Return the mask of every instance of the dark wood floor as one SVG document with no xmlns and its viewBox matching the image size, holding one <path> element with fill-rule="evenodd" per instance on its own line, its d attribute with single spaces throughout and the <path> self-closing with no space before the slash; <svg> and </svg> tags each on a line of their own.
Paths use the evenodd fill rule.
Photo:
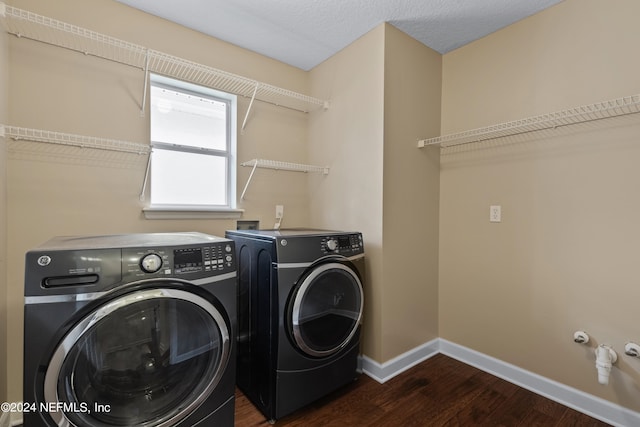
<svg viewBox="0 0 640 427">
<path fill-rule="evenodd" d="M 381 385 L 364 374 L 352 384 L 276 422 L 276 427 L 293 426 L 333 426 L 338 427 L 361 426 L 518 426 L 575 426 L 584 427 L 608 425 L 515 385 L 443 355 L 438 354 Z M 236 392 L 236 425 L 241 427 L 250 426 L 269 426 L 268 422 L 240 391 Z"/>
</svg>

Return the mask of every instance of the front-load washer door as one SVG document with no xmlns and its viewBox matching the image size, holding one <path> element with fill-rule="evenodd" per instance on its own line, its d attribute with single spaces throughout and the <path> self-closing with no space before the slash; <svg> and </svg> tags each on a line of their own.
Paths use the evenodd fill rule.
<svg viewBox="0 0 640 427">
<path fill-rule="evenodd" d="M 222 313 L 207 299 L 188 291 L 168 287 L 141 289 L 109 300 L 80 320 L 65 336 L 53 354 L 44 378 L 44 398 L 51 409 L 49 413 L 58 426 L 172 426 L 195 410 L 211 393 L 222 377 L 230 354 L 229 328 Z"/>
<path fill-rule="evenodd" d="M 361 319 L 363 308 L 363 291 L 361 281 L 353 266 L 349 263 L 337 262 L 324 262 L 312 266 L 294 289 L 289 310 L 289 320 L 293 340 L 298 349 L 308 355 L 315 357 L 327 357 L 338 352 L 346 346 L 357 332 Z"/>
</svg>

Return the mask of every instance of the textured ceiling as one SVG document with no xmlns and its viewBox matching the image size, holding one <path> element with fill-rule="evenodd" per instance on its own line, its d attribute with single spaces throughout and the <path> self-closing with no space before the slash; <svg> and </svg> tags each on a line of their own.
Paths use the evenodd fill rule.
<svg viewBox="0 0 640 427">
<path fill-rule="evenodd" d="M 125 4 L 305 70 L 309 70 L 345 47 L 383 22 L 388 22 L 438 52 L 445 53 L 558 3 L 563 0 L 179 0 L 116 0 Z"/>
</svg>

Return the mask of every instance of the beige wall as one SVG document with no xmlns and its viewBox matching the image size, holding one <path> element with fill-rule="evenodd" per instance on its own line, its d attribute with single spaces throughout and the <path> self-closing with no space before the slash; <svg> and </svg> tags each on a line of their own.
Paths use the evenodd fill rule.
<svg viewBox="0 0 640 427">
<path fill-rule="evenodd" d="M 141 211 L 144 204 L 139 200 L 147 159 L 142 156 L 19 141 L 9 141 L 7 162 L 8 202 L 8 278 L 7 295 L 8 361 L 2 365 L 8 367 L 8 400 L 22 400 L 22 344 L 24 257 L 25 251 L 57 235 L 196 230 L 222 236 L 227 228 L 235 228 L 235 220 L 144 220 Z M 9 87 L 9 121 L 11 125 L 146 143 L 149 139 L 148 116 L 139 117 L 144 77 L 142 71 L 25 39 L 10 37 L 9 44 L 11 83 Z M 13 6 L 71 23 L 191 60 L 299 92 L 308 93 L 308 73 L 140 12 L 110 0 L 94 0 L 89 7 L 84 0 L 15 0 Z M 256 158 L 262 158 L 307 164 L 307 115 L 256 101 L 244 133 L 239 132 L 238 158 L 240 162 Z M 265 228 L 273 225 L 276 203 L 285 205 L 284 226 L 302 226 L 309 222 L 308 174 L 262 170 L 257 171 L 244 201 L 239 201 L 239 207 L 245 209 L 244 219 L 258 219 Z M 238 192 L 242 189 L 251 170 L 239 167 Z M 242 97 L 239 101 L 240 125 L 250 102 Z"/>
<path fill-rule="evenodd" d="M 637 312 L 640 290 L 638 283 L 638 253 L 640 206 L 640 170 L 639 121 L 636 116 L 525 135 L 441 151 L 440 257 L 440 336 L 549 378 L 639 411 L 638 388 L 640 381 L 640 361 L 622 355 L 626 340 L 640 341 Z M 640 92 L 640 81 L 637 77 L 640 59 L 636 54 L 640 31 L 637 26 L 640 4 L 634 0 L 569 0 L 443 57 L 442 133 L 460 131 Z M 621 355 L 608 387 L 597 384 L 593 350 L 572 342 L 573 331 L 584 328 L 597 344 L 610 343 Z M 502 205 L 503 221 L 495 225 L 488 222 L 489 205 Z"/>
<path fill-rule="evenodd" d="M 382 296 L 382 193 L 384 97 L 383 89 L 384 67 L 384 26 L 379 26 L 311 71 L 311 94 L 329 100 L 332 106 L 326 111 L 310 115 L 309 144 L 309 161 L 313 164 L 332 167 L 327 176 L 314 176 L 310 181 L 310 216 L 312 226 L 324 228 L 361 231 L 365 242 L 366 260 L 366 275 L 363 353 L 375 359 L 380 360 L 382 350 L 380 341 Z"/>
<path fill-rule="evenodd" d="M 385 25 L 384 116 L 383 221 L 383 270 L 381 290 L 382 309 L 379 314 L 382 318 L 381 329 L 382 353 L 380 361 L 384 362 L 438 337 L 438 250 L 439 152 L 437 148 L 422 150 L 416 148 L 417 140 L 426 136 L 439 136 L 442 56 L 390 25 Z"/>
<path fill-rule="evenodd" d="M 437 291 L 439 158 L 437 150 L 418 151 L 415 144 L 420 137 L 439 134 L 440 108 L 441 56 L 393 27 L 384 23 L 311 71 L 312 92 L 316 96 L 332 100 L 329 110 L 311 115 L 309 159 L 312 163 L 331 166 L 331 174 L 310 180 L 312 224 L 319 227 L 358 230 L 363 232 L 367 259 L 363 351 L 366 356 L 382 363 L 437 337 L 438 307 Z"/>
<path fill-rule="evenodd" d="M 7 343 L 6 338 L 7 330 L 6 313 L 7 307 L 6 303 L 7 289 L 6 254 L 6 211 L 7 207 L 6 192 L 6 145 L 4 139 L 0 137 L 0 402 L 7 401 Z M 8 37 L 5 31 L 0 31 L 0 124 L 5 124 L 8 117 L 8 61 L 9 63 L 7 41 Z"/>
</svg>

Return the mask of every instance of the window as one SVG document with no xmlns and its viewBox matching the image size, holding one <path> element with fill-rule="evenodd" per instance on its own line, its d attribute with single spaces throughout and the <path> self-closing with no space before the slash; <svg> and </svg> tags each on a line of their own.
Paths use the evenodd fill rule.
<svg viewBox="0 0 640 427">
<path fill-rule="evenodd" d="M 235 209 L 236 143 L 236 96 L 204 87 L 157 75 L 152 75 L 150 89 L 151 168 L 150 173 L 150 211 L 227 211 Z"/>
</svg>

